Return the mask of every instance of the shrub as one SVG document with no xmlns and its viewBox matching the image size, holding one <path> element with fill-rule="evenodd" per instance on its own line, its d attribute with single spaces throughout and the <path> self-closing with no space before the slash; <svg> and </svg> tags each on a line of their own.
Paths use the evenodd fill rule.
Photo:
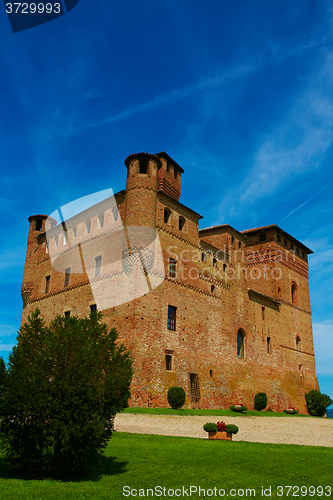
<svg viewBox="0 0 333 500">
<path fill-rule="evenodd" d="M 317 416 L 324 416 L 326 412 L 326 408 L 332 404 L 331 398 L 327 395 L 323 394 L 318 390 L 310 390 L 305 396 L 307 405 L 310 415 Z"/>
<path fill-rule="evenodd" d="M 10 355 L 0 407 L 0 436 L 1 446 L 10 464 L 34 476 L 47 475 L 71 477 L 95 464 L 100 452 L 104 449 L 112 433 L 115 414 L 126 406 L 130 393 L 129 387 L 132 375 L 132 358 L 124 346 L 116 343 L 117 333 L 114 328 L 108 333 L 106 325 L 100 322 L 101 315 L 95 313 L 88 318 L 66 317 L 57 316 L 47 327 L 37 309 L 28 319 L 19 332 L 18 343 Z"/>
<path fill-rule="evenodd" d="M 298 410 L 291 408 L 286 408 L 288 409 L 284 409 L 283 412 L 287 414 L 298 414 Z"/>
<path fill-rule="evenodd" d="M 178 409 L 182 407 L 184 405 L 186 396 L 185 391 L 182 387 L 174 386 L 168 390 L 168 401 L 170 405 L 173 409 Z"/>
<path fill-rule="evenodd" d="M 245 406 L 241 405 L 236 405 L 234 406 L 229 406 L 230 410 L 237 412 L 244 412 L 248 410 L 249 409 Z"/>
<path fill-rule="evenodd" d="M 226 431 L 233 434 L 237 434 L 239 430 L 238 426 L 237 426 L 233 424 L 226 424 Z"/>
<path fill-rule="evenodd" d="M 203 429 L 207 432 L 217 432 L 217 424 L 215 423 L 206 423 L 205 425 L 204 423 Z"/>
<path fill-rule="evenodd" d="M 258 411 L 260 411 L 266 408 L 268 402 L 266 393 L 257 393 L 254 398 L 254 408 Z"/>
</svg>

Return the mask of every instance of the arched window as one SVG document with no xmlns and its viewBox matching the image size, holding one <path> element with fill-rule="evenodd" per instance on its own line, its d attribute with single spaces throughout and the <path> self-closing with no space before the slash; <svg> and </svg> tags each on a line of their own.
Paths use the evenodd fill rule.
<svg viewBox="0 0 333 500">
<path fill-rule="evenodd" d="M 179 218 L 179 230 L 182 231 L 184 227 L 185 223 L 185 218 L 181 216 Z"/>
<path fill-rule="evenodd" d="M 301 340 L 299 336 L 297 334 L 296 339 L 296 348 L 297 350 L 301 350 Z"/>
<path fill-rule="evenodd" d="M 213 267 L 216 267 L 217 266 L 217 262 L 216 258 L 213 258 Z"/>
<path fill-rule="evenodd" d="M 211 293 L 213 293 L 215 289 L 215 286 L 213 285 L 211 285 Z"/>
<path fill-rule="evenodd" d="M 164 208 L 164 221 L 165 223 L 169 223 L 171 214 L 171 210 L 167 208 Z"/>
<path fill-rule="evenodd" d="M 237 354 L 238 358 L 244 359 L 244 343 L 245 335 L 243 331 L 243 330 L 239 329 L 237 335 Z"/>
<path fill-rule="evenodd" d="M 201 260 L 202 262 L 206 262 L 206 255 L 203 251 L 201 254 Z"/>
<path fill-rule="evenodd" d="M 291 299 L 292 303 L 296 304 L 298 303 L 297 290 L 297 285 L 293 282 L 291 286 Z"/>
</svg>

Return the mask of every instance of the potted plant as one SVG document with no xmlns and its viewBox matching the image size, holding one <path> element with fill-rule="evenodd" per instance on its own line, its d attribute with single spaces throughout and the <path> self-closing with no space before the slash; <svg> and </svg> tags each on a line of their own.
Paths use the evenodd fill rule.
<svg viewBox="0 0 333 500">
<path fill-rule="evenodd" d="M 207 423 L 203 426 L 204 430 L 208 433 L 208 438 L 211 439 L 228 440 L 232 440 L 232 434 L 237 434 L 239 429 L 236 425 L 230 424 L 226 424 L 220 420 L 217 424 L 213 423 Z"/>
</svg>

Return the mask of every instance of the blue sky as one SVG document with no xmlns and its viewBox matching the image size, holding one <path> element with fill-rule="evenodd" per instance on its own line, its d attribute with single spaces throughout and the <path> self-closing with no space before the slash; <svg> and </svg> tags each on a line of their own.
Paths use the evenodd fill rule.
<svg viewBox="0 0 333 500">
<path fill-rule="evenodd" d="M 310 258 L 310 288 L 318 378 L 322 391 L 333 397 L 333 200 L 332 194 L 333 122 L 333 9 L 330 1 L 305 0 L 301 2 L 256 0 L 238 2 L 183 0 L 124 0 L 120 2 L 82 0 L 70 13 L 42 26 L 12 35 L 4 7 L 0 12 L 1 53 L 0 146 L 2 188 L 0 196 L 1 239 L 0 252 L 0 354 L 6 359 L 16 337 L 22 310 L 20 291 L 25 255 L 29 215 L 39 213 L 50 214 L 59 206 L 96 191 L 112 188 L 115 193 L 125 187 L 126 169 L 123 162 L 127 155 L 141 151 L 154 153 L 164 150 L 185 169 L 181 201 L 204 216 L 200 228 L 227 222 L 239 230 L 276 223 L 315 252 Z"/>
</svg>

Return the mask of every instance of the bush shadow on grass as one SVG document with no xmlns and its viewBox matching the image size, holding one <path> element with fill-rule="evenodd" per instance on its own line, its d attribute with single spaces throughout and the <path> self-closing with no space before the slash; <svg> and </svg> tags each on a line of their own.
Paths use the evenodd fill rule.
<svg viewBox="0 0 333 500">
<path fill-rule="evenodd" d="M 117 457 L 109 457 L 103 456 L 99 457 L 98 463 L 94 466 L 84 472 L 73 475 L 65 474 L 57 476 L 51 473 L 47 474 L 46 473 L 42 474 L 32 471 L 28 472 L 11 467 L 5 457 L 0 456 L 0 479 L 40 480 L 51 479 L 63 482 L 72 482 L 95 481 L 101 480 L 103 476 L 113 476 L 123 474 L 127 471 L 127 461 L 117 461 Z"/>
</svg>

